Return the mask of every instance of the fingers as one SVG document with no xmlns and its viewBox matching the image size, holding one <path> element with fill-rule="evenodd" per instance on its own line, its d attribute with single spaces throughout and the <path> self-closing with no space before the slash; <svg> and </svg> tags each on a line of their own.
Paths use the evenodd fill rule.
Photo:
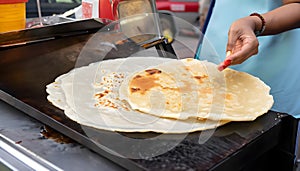
<svg viewBox="0 0 300 171">
<path fill-rule="evenodd" d="M 254 36 L 241 36 L 236 42 L 232 50 L 230 46 L 228 46 L 230 50 L 227 51 L 225 60 L 218 66 L 218 70 L 222 71 L 223 70 L 226 68 L 231 65 L 241 64 L 242 63 L 250 57 L 258 53 L 258 48 L 259 44 L 257 38 Z"/>
<path fill-rule="evenodd" d="M 235 46 L 237 41 L 238 41 L 240 35 L 237 30 L 234 29 L 233 25 L 232 25 L 229 30 L 228 35 L 228 39 L 226 49 L 226 58 L 228 55 L 229 57 L 228 52 L 230 52 L 230 55 L 233 50 Z"/>
<path fill-rule="evenodd" d="M 222 63 L 219 64 L 218 69 L 220 71 L 222 71 L 228 67 L 232 65 L 235 65 L 240 64 L 247 60 L 250 57 L 255 54 L 257 54 L 257 50 L 256 53 L 252 53 L 255 52 L 252 50 L 243 50 L 243 49 L 236 52 L 232 53 L 230 52 L 232 51 L 228 51 L 225 59 Z M 243 48 L 248 49 L 246 48 L 251 48 L 251 46 L 248 47 L 244 46 Z"/>
<path fill-rule="evenodd" d="M 226 53 L 226 57 L 224 61 L 218 65 L 218 70 L 221 71 L 228 67 L 232 65 L 235 65 L 240 64 L 247 60 L 247 59 L 253 55 L 257 54 L 258 50 L 252 50 L 252 46 L 250 45 L 244 45 L 242 49 L 236 52 L 233 52 L 229 51 Z"/>
<path fill-rule="evenodd" d="M 231 65 L 231 60 L 228 59 L 226 60 L 219 65 L 218 68 L 219 71 L 223 71 L 225 69 L 230 65 Z"/>
<path fill-rule="evenodd" d="M 232 23 L 229 30 L 228 35 L 228 39 L 226 49 L 226 57 L 224 61 L 217 67 L 221 71 L 231 65 L 241 64 L 243 62 L 253 55 L 257 54 L 258 52 L 258 48 L 259 44 L 256 36 L 255 35 L 253 30 L 255 29 L 255 23 L 251 17 L 246 17 L 238 20 Z"/>
<path fill-rule="evenodd" d="M 226 58 L 220 65 L 219 63 L 218 70 L 221 71 L 223 70 L 232 64 L 232 59 L 228 59 L 228 55 L 229 57 L 231 55 L 231 51 L 227 51 L 226 54 Z"/>
<path fill-rule="evenodd" d="M 219 63 L 218 70 L 220 71 L 224 70 L 224 69 L 233 64 L 234 57 L 230 57 L 232 53 L 236 47 L 239 41 L 240 34 L 238 30 L 237 29 L 233 29 L 235 28 L 234 25 L 232 25 L 229 30 L 228 35 L 228 40 L 226 50 L 226 57 L 224 61 L 220 64 Z"/>
</svg>

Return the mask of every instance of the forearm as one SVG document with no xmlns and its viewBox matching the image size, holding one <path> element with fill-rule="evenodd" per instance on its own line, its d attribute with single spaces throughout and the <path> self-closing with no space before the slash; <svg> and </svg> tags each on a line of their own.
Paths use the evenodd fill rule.
<svg viewBox="0 0 300 171">
<path fill-rule="evenodd" d="M 230 65 L 234 65 L 243 63 L 245 61 L 250 57 L 258 53 L 259 42 L 256 35 L 271 35 L 276 34 L 293 29 L 300 27 L 300 2 L 295 0 L 284 0 L 282 6 L 266 13 L 262 14 L 253 13 L 246 17 L 238 19 L 231 24 L 228 34 L 228 41 L 227 43 L 226 52 L 230 52 L 226 57 L 225 61 L 220 63 L 220 64 L 217 68 L 221 71 Z"/>
<path fill-rule="evenodd" d="M 273 10 L 267 13 L 261 15 L 264 17 L 266 23 L 266 27 L 264 32 L 260 35 L 270 35 L 277 34 L 282 32 L 300 27 L 300 3 L 289 3 Z M 256 21 L 256 27 L 260 28 L 261 26 L 261 21 L 257 21 L 257 18 Z"/>
</svg>

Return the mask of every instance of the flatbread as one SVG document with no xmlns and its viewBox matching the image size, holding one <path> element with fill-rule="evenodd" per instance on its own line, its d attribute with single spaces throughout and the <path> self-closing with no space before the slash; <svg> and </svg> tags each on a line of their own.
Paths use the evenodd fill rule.
<svg viewBox="0 0 300 171">
<path fill-rule="evenodd" d="M 128 102 L 133 109 L 146 113 L 161 117 L 185 120 L 191 118 L 197 118 L 213 120 L 247 121 L 251 121 L 255 119 L 259 116 L 267 112 L 273 105 L 273 98 L 269 93 L 271 88 L 258 78 L 246 73 L 233 70 L 229 68 L 220 73 L 215 64 L 205 61 L 201 61 L 193 59 L 184 59 L 171 61 L 139 71 L 127 77 L 120 87 L 120 97 Z"/>
<path fill-rule="evenodd" d="M 150 131 L 162 133 L 182 133 L 191 132 L 215 128 L 230 121 L 215 121 L 204 119 L 200 120 L 196 118 L 191 118 L 184 120 L 169 119 L 143 113 L 132 109 L 126 100 L 121 100 L 119 96 L 119 89 L 123 81 L 131 74 L 149 67 L 176 60 L 174 59 L 151 57 L 131 57 L 133 58 L 107 60 L 91 64 L 88 66 L 74 69 L 71 71 L 56 78 L 54 82 L 46 86 L 46 90 L 49 95 L 47 98 L 52 104 L 63 110 L 66 116 L 80 124 L 104 130 L 126 132 L 148 132 Z"/>
</svg>

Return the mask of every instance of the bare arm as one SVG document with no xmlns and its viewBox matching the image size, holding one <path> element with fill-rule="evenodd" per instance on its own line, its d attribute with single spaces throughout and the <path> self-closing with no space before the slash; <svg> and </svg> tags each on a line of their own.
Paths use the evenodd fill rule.
<svg viewBox="0 0 300 171">
<path fill-rule="evenodd" d="M 282 32 L 300 27 L 300 3 L 291 3 L 282 6 L 262 15 L 265 18 L 266 22 L 266 28 L 264 32 L 260 35 L 268 35 L 277 34 Z M 260 24 L 257 25 L 261 25 L 261 22 Z"/>
<path fill-rule="evenodd" d="M 232 23 L 228 33 L 228 41 L 226 49 L 227 53 L 225 61 L 220 64 L 218 68 L 220 70 L 224 69 L 230 65 L 240 64 L 246 60 L 250 57 L 258 53 L 258 49 L 259 43 L 254 31 L 261 30 L 262 26 L 262 21 L 259 17 L 255 16 L 248 16 L 243 18 L 239 19 Z M 284 0 L 283 3 L 284 5 L 262 15 L 265 21 L 265 30 L 260 34 L 261 36 L 268 35 L 272 35 L 276 34 L 296 28 L 300 28 L 300 0 Z"/>
</svg>

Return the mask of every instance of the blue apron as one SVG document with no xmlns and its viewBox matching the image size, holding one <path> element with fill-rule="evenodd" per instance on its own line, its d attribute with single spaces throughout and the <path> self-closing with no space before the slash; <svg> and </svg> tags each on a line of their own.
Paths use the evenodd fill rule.
<svg viewBox="0 0 300 171">
<path fill-rule="evenodd" d="M 260 43 L 258 54 L 250 58 L 242 64 L 233 66 L 231 68 L 249 73 L 257 77 L 258 77 L 271 87 L 271 93 L 274 98 L 274 104 L 271 110 L 290 114 L 296 118 L 300 118 L 300 29 L 297 29 L 273 36 L 264 36 L 258 38 Z M 239 18 L 245 17 L 254 12 L 264 13 L 273 9 L 281 5 L 281 0 L 232 0 L 228 3 L 229 0 L 216 0 L 205 34 L 202 44 L 199 48 L 196 56 L 199 56 L 200 59 L 211 61 L 219 64 L 225 57 L 228 30 L 232 22 Z"/>
</svg>

